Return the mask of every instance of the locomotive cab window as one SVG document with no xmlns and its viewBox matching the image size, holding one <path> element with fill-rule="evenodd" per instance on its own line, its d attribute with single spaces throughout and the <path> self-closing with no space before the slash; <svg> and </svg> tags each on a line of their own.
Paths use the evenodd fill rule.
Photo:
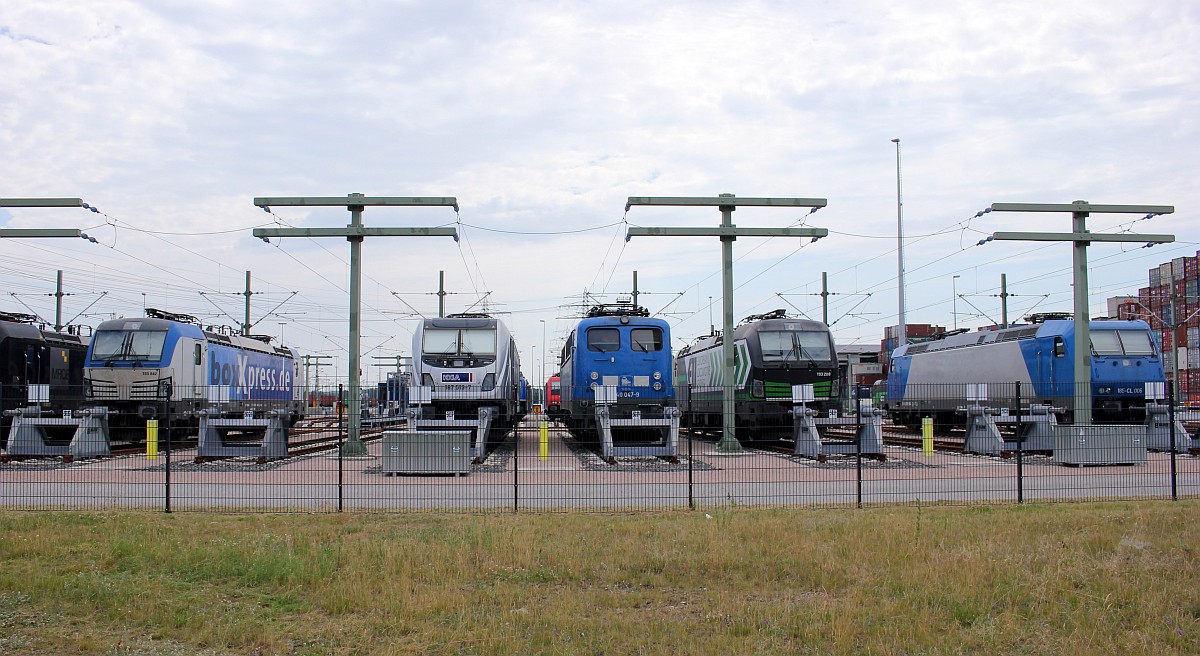
<svg viewBox="0 0 1200 656">
<path fill-rule="evenodd" d="M 1093 330 L 1091 333 L 1092 349 L 1094 354 L 1100 356 L 1120 356 L 1124 354 L 1118 334 L 1118 331 L 1110 330 Z"/>
<path fill-rule="evenodd" d="M 462 329 L 464 330 L 426 329 L 423 334 L 422 349 L 425 354 L 438 355 L 494 355 L 496 351 L 496 331 L 490 330 Z"/>
<path fill-rule="evenodd" d="M 465 329 L 461 331 L 461 353 L 469 355 L 496 355 L 497 334 L 495 330 L 483 329 Z"/>
<path fill-rule="evenodd" d="M 1155 356 L 1155 348 L 1153 342 L 1149 333 L 1141 330 L 1119 330 L 1118 333 L 1125 355 L 1132 356 Z"/>
<path fill-rule="evenodd" d="M 573 352 L 575 336 L 575 332 L 572 332 L 567 338 L 561 351 L 559 363 L 560 367 L 569 360 Z"/>
<path fill-rule="evenodd" d="M 92 343 L 92 359 L 99 361 L 138 361 L 161 360 L 167 335 L 167 331 L 118 331 L 99 331 L 94 335 Z"/>
<path fill-rule="evenodd" d="M 422 349 L 425 354 L 438 354 L 453 355 L 457 353 L 458 349 L 458 330 L 436 330 L 426 329 L 423 335 Z"/>
<path fill-rule="evenodd" d="M 620 331 L 615 328 L 594 328 L 587 331 L 586 337 L 588 350 L 594 352 L 614 352 L 620 349 Z"/>
<path fill-rule="evenodd" d="M 644 352 L 661 351 L 663 346 L 662 333 L 661 329 L 652 327 L 650 328 L 634 328 L 630 331 L 631 347 L 634 352 Z"/>
<path fill-rule="evenodd" d="M 758 336 L 764 362 L 816 362 L 831 361 L 832 351 L 827 332 L 782 331 L 761 331 Z"/>
</svg>

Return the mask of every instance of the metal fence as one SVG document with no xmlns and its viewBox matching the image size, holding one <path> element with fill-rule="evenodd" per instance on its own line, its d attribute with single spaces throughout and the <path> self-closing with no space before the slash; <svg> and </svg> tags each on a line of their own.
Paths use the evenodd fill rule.
<svg viewBox="0 0 1200 656">
<path fill-rule="evenodd" d="M 1067 424 L 1068 413 L 1055 398 L 1013 385 L 985 389 L 931 385 L 913 392 L 928 404 L 903 406 L 898 399 L 869 398 L 868 390 L 826 403 L 781 397 L 770 412 L 751 395 L 740 397 L 732 435 L 726 434 L 726 416 L 685 407 L 659 413 L 604 396 L 573 417 L 530 407 L 511 429 L 493 417 L 492 439 L 480 441 L 470 425 L 481 417 L 463 402 L 450 411 L 416 413 L 406 399 L 384 399 L 364 388 L 360 435 L 352 433 L 343 389 L 328 389 L 301 399 L 304 417 L 297 422 L 284 401 L 234 408 L 218 391 L 205 391 L 206 403 L 149 417 L 145 404 L 132 421 L 115 408 L 85 402 L 64 417 L 44 403 L 9 411 L 0 467 L 0 506 L 9 509 L 143 509 L 156 511 L 357 512 L 419 511 L 544 512 L 720 507 L 729 505 L 855 507 L 913 503 L 978 504 L 1130 498 L 1172 499 L 1200 495 L 1200 415 L 1170 402 L 1128 395 L 1118 404 L 1103 390 L 1071 390 L 1063 399 L 1087 393 L 1100 410 L 1091 424 Z"/>
</svg>

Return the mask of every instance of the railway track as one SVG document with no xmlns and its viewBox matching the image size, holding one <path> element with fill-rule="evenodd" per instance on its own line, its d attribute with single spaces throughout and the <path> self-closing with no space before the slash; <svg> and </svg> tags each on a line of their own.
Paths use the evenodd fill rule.
<svg viewBox="0 0 1200 656">
<path fill-rule="evenodd" d="M 289 429 L 287 458 L 318 453 L 338 448 L 344 436 L 337 431 L 336 420 Z M 36 460 L 60 460 L 65 464 L 74 462 L 75 458 L 69 454 L 17 455 L 5 453 L 0 455 L 0 463 Z M 118 457 L 135 456 L 146 453 L 146 442 L 120 444 L 112 448 L 105 457 Z M 231 444 L 243 443 L 249 447 L 262 442 L 262 434 L 239 431 L 229 431 L 225 437 Z M 195 437 L 189 437 L 183 440 L 171 442 L 171 452 L 197 448 L 199 440 Z M 385 428 L 375 428 L 362 431 L 361 442 L 372 442 L 382 438 Z M 194 462 L 199 463 L 229 459 L 239 456 L 208 456 L 194 458 Z M 159 453 L 165 453 L 165 442 L 159 441 Z M 261 464 L 268 460 L 264 456 L 256 459 Z M 50 445 L 66 447 L 66 443 Z"/>
</svg>

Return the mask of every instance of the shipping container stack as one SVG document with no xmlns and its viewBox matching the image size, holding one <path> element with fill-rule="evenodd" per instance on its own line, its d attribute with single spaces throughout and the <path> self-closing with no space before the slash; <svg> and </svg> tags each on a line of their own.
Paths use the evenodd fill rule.
<svg viewBox="0 0 1200 656">
<path fill-rule="evenodd" d="M 909 343 L 916 343 L 929 340 L 932 336 L 945 332 L 947 328 L 928 324 L 906 324 L 906 338 Z M 891 354 L 898 347 L 899 325 L 885 327 L 885 336 L 881 344 L 880 353 L 883 365 L 883 373 L 886 374 Z"/>
<path fill-rule="evenodd" d="M 1140 319 L 1146 320 L 1160 340 L 1168 379 L 1173 379 L 1176 357 L 1178 361 L 1179 379 L 1176 386 L 1177 396 L 1181 401 L 1200 402 L 1200 305 L 1197 294 L 1200 275 L 1200 250 L 1195 256 L 1179 257 L 1149 270 L 1149 286 L 1139 290 L 1137 303 L 1121 303 L 1121 318 Z M 1174 317 L 1172 313 L 1172 299 L 1174 303 Z M 1175 322 L 1175 330 L 1170 329 Z"/>
</svg>

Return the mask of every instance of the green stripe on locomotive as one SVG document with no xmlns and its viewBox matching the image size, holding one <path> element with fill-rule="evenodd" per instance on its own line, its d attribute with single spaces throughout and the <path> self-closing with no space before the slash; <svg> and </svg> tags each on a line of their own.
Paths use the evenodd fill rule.
<svg viewBox="0 0 1200 656">
<path fill-rule="evenodd" d="M 792 394 L 792 383 L 782 382 L 771 382 L 769 381 L 764 383 L 764 387 L 765 397 L 770 399 L 791 398 Z M 813 382 L 814 394 L 815 398 L 822 399 L 831 399 L 832 382 L 828 380 Z"/>
</svg>

